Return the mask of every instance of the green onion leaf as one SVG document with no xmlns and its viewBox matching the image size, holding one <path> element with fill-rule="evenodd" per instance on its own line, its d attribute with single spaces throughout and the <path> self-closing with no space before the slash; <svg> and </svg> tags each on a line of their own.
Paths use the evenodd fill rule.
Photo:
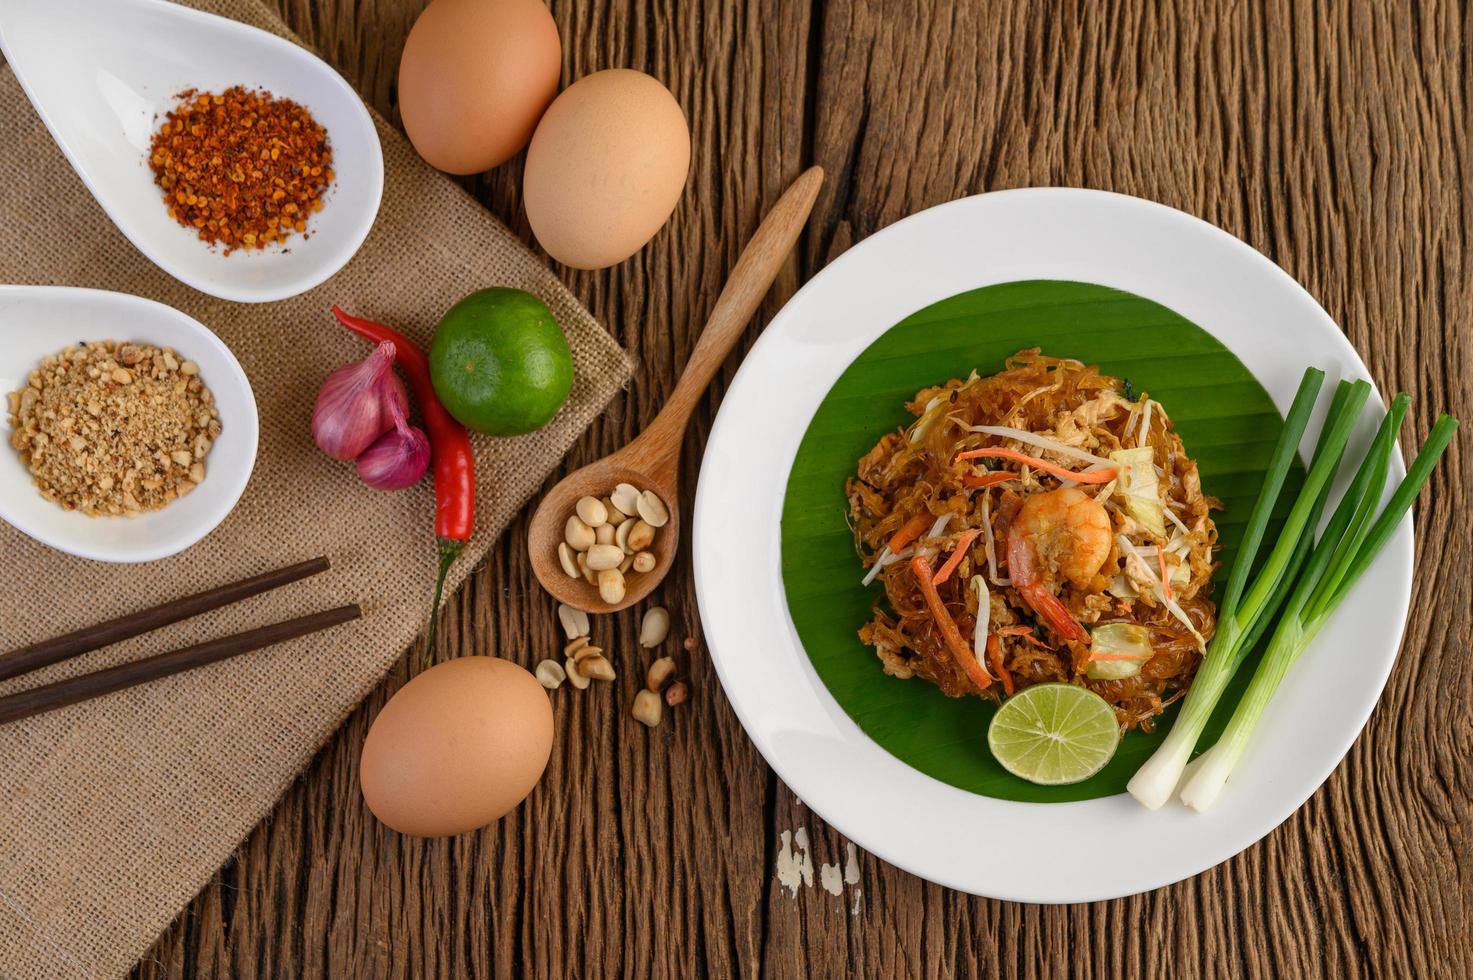
<svg viewBox="0 0 1473 980">
<path fill-rule="evenodd" d="M 1428 479 L 1457 427 L 1457 420 L 1445 415 L 1439 418 L 1409 471 L 1374 524 L 1369 523 L 1384 486 L 1387 468 L 1410 397 L 1401 394 L 1395 399 L 1291 596 L 1263 659 L 1217 745 L 1203 756 L 1182 791 L 1182 802 L 1202 812 L 1213 804 L 1242 754 L 1252 732 L 1285 675 L 1382 549 Z"/>
<path fill-rule="evenodd" d="M 1335 592 L 1314 612 L 1319 616 L 1328 615 L 1345 596 L 1387 543 L 1414 500 L 1428 480 L 1451 440 L 1459 424 L 1457 418 L 1444 414 L 1438 418 L 1407 474 L 1396 489 L 1337 585 Z"/>
<path fill-rule="evenodd" d="M 1323 371 L 1312 367 L 1306 369 L 1274 449 L 1259 496 L 1252 511 L 1239 546 L 1238 556 L 1231 571 L 1224 599 L 1219 608 L 1219 619 L 1230 618 L 1235 612 L 1247 583 L 1247 579 L 1284 482 L 1291 468 L 1325 376 Z"/>
</svg>

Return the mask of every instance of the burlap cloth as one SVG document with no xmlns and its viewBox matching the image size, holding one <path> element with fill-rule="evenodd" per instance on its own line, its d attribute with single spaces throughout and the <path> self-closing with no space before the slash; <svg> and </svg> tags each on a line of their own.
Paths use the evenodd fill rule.
<svg viewBox="0 0 1473 980">
<path fill-rule="evenodd" d="M 447 306 L 473 289 L 495 284 L 522 287 L 543 297 L 569 336 L 577 378 L 567 405 L 544 430 L 513 440 L 475 439 L 479 475 L 477 533 L 451 578 L 455 586 L 630 374 L 629 359 L 547 269 L 463 190 L 426 167 L 398 131 L 378 120 L 386 171 L 382 211 L 358 256 L 325 285 L 287 302 L 237 305 L 197 293 L 158 270 L 119 234 L 70 169 L 7 68 L 0 68 L 0 214 L 5 220 L 0 282 L 89 286 L 131 292 L 176 306 L 215 330 L 237 354 L 254 388 L 261 418 L 259 455 L 250 485 L 235 510 L 211 536 L 178 556 L 144 566 L 113 566 L 66 557 L 0 523 L 0 649 L 8 649 L 175 596 L 320 554 L 333 559 L 333 570 L 309 581 L 0 686 L 0 694 L 162 650 L 357 600 L 366 613 L 358 623 L 0 729 L 0 979 L 112 976 L 125 972 L 259 821 L 311 756 L 422 630 L 433 577 L 432 496 L 427 485 L 397 494 L 362 487 L 351 467 L 317 453 L 306 426 L 320 381 L 334 366 L 365 356 L 368 347 L 329 320 L 330 303 L 397 325 L 423 341 Z M 193 4 L 286 35 L 275 16 L 251 0 L 204 0 Z"/>
</svg>

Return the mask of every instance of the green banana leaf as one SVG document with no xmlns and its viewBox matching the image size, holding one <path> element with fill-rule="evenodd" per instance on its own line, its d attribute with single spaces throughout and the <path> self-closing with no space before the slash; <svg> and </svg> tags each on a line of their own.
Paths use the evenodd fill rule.
<svg viewBox="0 0 1473 980">
<path fill-rule="evenodd" d="M 862 569 L 845 518 L 844 486 L 859 458 L 886 432 L 913 421 L 903 406 L 921 388 L 965 376 L 974 368 L 984 376 L 1001 370 L 1006 356 L 1035 345 L 1047 354 L 1084 360 L 1148 393 L 1164 407 L 1199 467 L 1205 492 L 1220 499 L 1225 508 L 1214 515 L 1222 539 L 1216 581 L 1224 584 L 1283 421 L 1267 393 L 1236 356 L 1204 330 L 1157 303 L 1120 290 L 1079 282 L 1036 280 L 993 285 L 953 296 L 909 316 L 875 341 L 848 367 L 824 399 L 804 435 L 786 489 L 782 520 L 782 570 L 787 602 L 803 646 L 828 691 L 865 733 L 897 758 L 936 779 L 977 794 L 1018 801 L 1058 802 L 1117 795 L 1167 731 L 1176 706 L 1162 716 L 1153 735 L 1134 730 L 1125 737 L 1112 761 L 1097 775 L 1081 783 L 1056 787 L 1035 786 L 1006 772 L 991 758 L 985 732 L 996 706 L 981 698 L 950 699 L 920 679 L 900 680 L 884 675 L 873 651 L 856 638 L 883 587 L 861 587 Z M 1251 665 L 1239 671 L 1198 748 L 1214 742 L 1251 674 Z M 1279 520 L 1294 497 L 1303 471 L 1293 473 L 1280 500 Z"/>
</svg>

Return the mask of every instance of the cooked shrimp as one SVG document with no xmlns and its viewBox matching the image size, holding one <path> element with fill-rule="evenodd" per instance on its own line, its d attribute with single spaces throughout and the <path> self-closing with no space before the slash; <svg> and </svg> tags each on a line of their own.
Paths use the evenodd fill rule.
<svg viewBox="0 0 1473 980">
<path fill-rule="evenodd" d="M 1054 594 L 1060 578 L 1081 589 L 1086 588 L 1111 553 L 1112 529 L 1108 513 L 1099 502 L 1076 488 L 1062 488 L 1028 496 L 1008 531 L 1008 561 L 1012 583 L 1038 615 L 1064 639 L 1085 642 L 1089 636 Z"/>
</svg>

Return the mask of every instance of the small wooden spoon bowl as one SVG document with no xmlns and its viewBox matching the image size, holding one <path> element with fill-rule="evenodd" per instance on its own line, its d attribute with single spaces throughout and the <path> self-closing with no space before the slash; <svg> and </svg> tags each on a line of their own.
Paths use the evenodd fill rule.
<svg viewBox="0 0 1473 980">
<path fill-rule="evenodd" d="M 740 256 L 711 313 L 679 381 L 666 404 L 647 429 L 624 449 L 565 476 L 543 499 L 532 516 L 528 534 L 529 557 L 535 575 L 548 592 L 565 604 L 595 614 L 615 612 L 643 600 L 664 578 L 673 565 L 678 548 L 681 523 L 678 477 L 682 436 L 697 401 L 755 313 L 795 243 L 809 215 L 824 177 L 821 168 L 813 167 L 801 174 L 767 215 Z M 657 563 L 650 572 L 626 572 L 624 598 L 618 603 L 605 603 L 597 587 L 566 574 L 557 555 L 559 545 L 564 542 L 566 522 L 583 496 L 607 497 L 620 482 L 657 494 L 669 512 L 669 521 L 656 531 L 651 548 Z"/>
<path fill-rule="evenodd" d="M 626 608 L 644 599 L 662 579 L 674 560 L 678 547 L 681 521 L 674 473 L 654 473 L 631 466 L 626 454 L 640 447 L 634 442 L 624 450 L 579 469 L 558 483 L 537 508 L 528 527 L 529 553 L 534 573 L 547 590 L 561 602 L 590 613 L 607 613 Z M 585 496 L 607 498 L 619 483 L 628 483 L 640 489 L 653 491 L 666 505 L 670 515 L 666 525 L 657 529 L 650 550 L 657 560 L 652 571 L 642 573 L 630 570 L 625 573 L 625 594 L 622 602 L 611 604 L 604 601 L 598 588 L 581 577 L 573 578 L 567 575 L 557 555 L 558 544 L 563 542 L 567 518 L 574 513 L 577 501 Z M 547 547 L 535 542 L 552 542 Z"/>
</svg>

